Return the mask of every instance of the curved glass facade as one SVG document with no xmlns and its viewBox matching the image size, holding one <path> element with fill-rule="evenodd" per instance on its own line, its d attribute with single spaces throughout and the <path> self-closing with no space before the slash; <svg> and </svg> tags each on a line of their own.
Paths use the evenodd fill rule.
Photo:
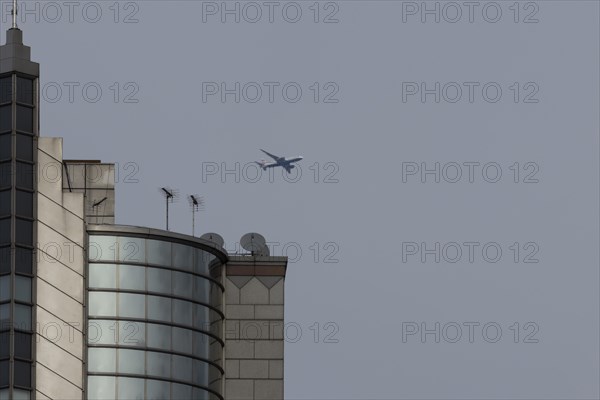
<svg viewBox="0 0 600 400">
<path fill-rule="evenodd" d="M 87 358 L 88 380 L 88 399 L 222 399 L 223 352 L 222 328 L 224 316 L 222 311 L 223 287 L 221 281 L 221 262 L 215 250 L 195 242 L 187 242 L 164 235 L 160 237 L 135 232 L 136 227 L 129 232 L 89 232 L 88 305 L 88 351 Z"/>
</svg>

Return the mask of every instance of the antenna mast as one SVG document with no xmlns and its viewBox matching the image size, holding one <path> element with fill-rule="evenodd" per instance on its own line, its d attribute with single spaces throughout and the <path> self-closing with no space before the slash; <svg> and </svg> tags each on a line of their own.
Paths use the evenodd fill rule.
<svg viewBox="0 0 600 400">
<path fill-rule="evenodd" d="M 13 29 L 17 29 L 18 28 L 17 23 L 17 15 L 18 11 L 17 10 L 17 0 L 13 0 L 12 17 L 12 27 Z"/>
<path fill-rule="evenodd" d="M 177 194 L 174 190 L 163 187 L 161 190 L 166 200 L 166 230 L 169 230 L 169 203 L 175 202 L 174 201 L 177 196 Z"/>
<path fill-rule="evenodd" d="M 190 205 L 192 209 L 192 236 L 195 236 L 195 213 L 200 210 L 201 210 L 204 205 L 204 198 L 197 195 L 189 195 L 189 197 L 188 197 Z"/>
</svg>

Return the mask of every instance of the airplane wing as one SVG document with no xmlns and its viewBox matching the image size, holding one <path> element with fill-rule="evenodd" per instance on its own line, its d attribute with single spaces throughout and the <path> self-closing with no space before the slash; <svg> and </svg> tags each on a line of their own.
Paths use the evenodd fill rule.
<svg viewBox="0 0 600 400">
<path fill-rule="evenodd" d="M 262 152 L 266 154 L 272 158 L 276 161 L 279 161 L 280 159 L 280 157 L 274 155 L 262 149 L 260 149 Z"/>
<path fill-rule="evenodd" d="M 290 172 L 291 174 L 291 170 L 296 167 L 293 165 L 285 165 L 284 167 L 289 175 Z"/>
</svg>

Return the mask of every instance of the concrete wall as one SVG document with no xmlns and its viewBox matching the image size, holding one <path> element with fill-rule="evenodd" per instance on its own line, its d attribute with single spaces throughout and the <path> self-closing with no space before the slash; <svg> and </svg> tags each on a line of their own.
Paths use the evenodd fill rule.
<svg viewBox="0 0 600 400">
<path fill-rule="evenodd" d="M 84 357 L 85 252 L 84 193 L 63 192 L 62 171 L 62 138 L 39 138 L 38 151 L 38 191 L 37 196 L 38 220 L 36 225 L 38 241 L 36 250 L 37 256 L 36 303 L 35 311 L 37 326 L 36 340 L 35 389 L 35 397 L 41 399 L 82 399 L 84 387 Z"/>
<path fill-rule="evenodd" d="M 284 347 L 283 333 L 284 321 L 284 286 L 287 257 L 231 256 L 226 268 L 225 277 L 225 398 L 229 400 L 245 399 L 260 400 L 282 400 L 284 391 L 283 384 L 284 373 L 283 369 Z"/>
</svg>

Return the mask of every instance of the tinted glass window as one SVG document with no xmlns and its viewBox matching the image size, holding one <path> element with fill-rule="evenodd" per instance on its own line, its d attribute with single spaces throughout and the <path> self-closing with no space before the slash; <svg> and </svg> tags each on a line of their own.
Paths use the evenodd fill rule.
<svg viewBox="0 0 600 400">
<path fill-rule="evenodd" d="M 33 217 L 33 193 L 17 190 L 16 195 L 16 213 L 18 216 Z"/>
<path fill-rule="evenodd" d="M 16 181 L 17 186 L 28 189 L 33 189 L 33 165 L 20 162 L 17 162 Z"/>
<path fill-rule="evenodd" d="M 15 385 L 27 387 L 31 387 L 31 364 L 28 362 L 18 361 L 14 361 L 14 381 Z"/>
<path fill-rule="evenodd" d="M 1 219 L 0 222 L 0 244 L 5 243 L 10 243 L 11 239 L 11 220 L 9 219 Z"/>
<path fill-rule="evenodd" d="M 11 297 L 10 293 L 11 289 L 10 290 L 11 280 L 11 276 L 9 275 L 3 275 L 5 276 L 0 276 L 0 302 L 8 301 Z"/>
<path fill-rule="evenodd" d="M 0 132 L 4 132 L 13 130 L 12 129 L 12 108 L 11 104 L 6 106 L 0 106 Z"/>
<path fill-rule="evenodd" d="M 148 263 L 153 264 L 164 266 L 171 266 L 171 243 L 153 240 L 147 240 L 147 259 Z"/>
<path fill-rule="evenodd" d="M 10 337 L 10 333 L 8 332 L 3 332 L 1 333 L 0 334 L 0 359 L 9 357 L 10 341 L 9 343 Z"/>
<path fill-rule="evenodd" d="M 10 247 L 4 247 L 0 248 L 0 274 L 8 273 L 12 270 L 10 265 L 11 261 L 10 255 L 11 257 L 11 251 Z"/>
<path fill-rule="evenodd" d="M 176 328 L 174 326 L 172 335 L 173 349 L 175 351 L 188 354 L 192 352 L 192 331 L 186 329 Z"/>
<path fill-rule="evenodd" d="M 88 366 L 89 372 L 114 372 L 116 369 L 116 349 L 94 348 L 88 348 Z"/>
<path fill-rule="evenodd" d="M 173 244 L 173 266 L 177 268 L 186 270 L 191 271 L 193 270 L 193 264 L 194 248 L 187 246 L 179 244 Z"/>
<path fill-rule="evenodd" d="M 171 328 L 170 326 L 155 324 L 148 324 L 148 331 L 147 333 L 148 337 L 147 346 L 152 348 L 156 348 L 160 349 L 169 350 L 171 349 Z"/>
<path fill-rule="evenodd" d="M 89 273 L 89 287 L 94 288 L 116 288 L 116 265 L 110 264 L 90 264 Z"/>
<path fill-rule="evenodd" d="M 173 322 L 177 323 L 182 325 L 193 326 L 192 313 L 192 305 L 194 304 L 186 301 L 178 300 L 173 300 Z"/>
<path fill-rule="evenodd" d="M 28 277 L 16 276 L 15 279 L 15 300 L 31 303 L 31 299 L 32 289 L 31 290 L 32 279 Z"/>
<path fill-rule="evenodd" d="M 89 240 L 89 244 L 91 256 L 90 255 L 92 261 L 117 261 L 118 249 L 119 244 L 116 237 L 108 236 L 91 236 Z"/>
<path fill-rule="evenodd" d="M 143 379 L 126 378 L 118 378 L 118 399 L 137 400 L 144 400 L 144 393 L 145 383 Z"/>
<path fill-rule="evenodd" d="M 18 304 L 15 304 L 15 308 L 14 323 L 16 328 L 26 331 L 31 331 L 31 323 L 32 313 L 31 306 Z"/>
<path fill-rule="evenodd" d="M 32 334 L 19 332 L 15 332 L 15 344 L 14 342 L 15 350 L 15 357 L 30 360 L 32 357 L 31 346 L 32 348 Z"/>
<path fill-rule="evenodd" d="M 170 384 L 169 382 L 154 380 L 147 380 L 146 383 L 147 400 L 164 400 L 170 398 Z"/>
<path fill-rule="evenodd" d="M 17 158 L 27 161 L 33 161 L 33 137 L 31 136 L 21 134 L 17 134 L 16 139 L 17 137 L 16 143 L 17 141 L 16 152 Z"/>
<path fill-rule="evenodd" d="M 0 160 L 4 160 L 9 159 L 12 157 L 12 146 L 11 135 L 9 134 L 3 134 L 1 135 L 0 136 Z"/>
<path fill-rule="evenodd" d="M 148 296 L 148 319 L 153 320 L 158 320 L 167 322 L 171 322 L 171 304 L 172 300 L 169 298 L 160 297 L 156 296 Z"/>
<path fill-rule="evenodd" d="M 95 292 L 91 292 L 89 295 L 89 314 L 92 316 L 116 316 L 116 293 Z M 102 332 L 105 334 L 107 332 Z"/>
<path fill-rule="evenodd" d="M 9 362 L 7 361 L 0 361 L 0 386 L 6 386 L 8 385 L 9 375 Z"/>
<path fill-rule="evenodd" d="M 33 221 L 25 220 L 17 218 L 16 221 L 16 242 L 27 245 L 33 245 Z"/>
<path fill-rule="evenodd" d="M 31 249 L 27 249 L 19 247 L 16 247 L 15 261 L 16 265 L 16 273 L 32 274 L 33 256 L 33 252 Z"/>
<path fill-rule="evenodd" d="M 141 295 L 121 293 L 119 296 L 119 317 L 141 318 L 145 318 L 145 296 Z"/>
<path fill-rule="evenodd" d="M 6 327 L 10 322 L 10 304 L 4 304 L 0 305 L 0 327 Z"/>
<path fill-rule="evenodd" d="M 126 262 L 144 263 L 146 259 L 145 254 L 145 239 L 138 238 L 122 237 L 118 237 L 119 247 L 119 260 Z"/>
<path fill-rule="evenodd" d="M 88 398 L 98 400 L 115 400 L 116 377 L 90 376 L 88 379 Z"/>
<path fill-rule="evenodd" d="M 9 190 L 3 190 L 5 191 L 0 191 L 0 216 L 9 216 L 11 213 L 11 191 Z"/>
<path fill-rule="evenodd" d="M 120 265 L 119 268 L 119 289 L 138 290 L 145 290 L 145 286 L 146 281 L 145 274 L 145 267 L 136 266 Z"/>
<path fill-rule="evenodd" d="M 28 107 L 17 105 L 17 125 L 16 129 L 19 131 L 33 133 L 33 109 Z"/>
<path fill-rule="evenodd" d="M 118 352 L 118 373 L 138 374 L 145 375 L 145 352 L 138 350 L 133 350 L 120 349 Z"/>
<path fill-rule="evenodd" d="M 170 397 L 174 400 L 178 400 L 191 399 L 192 397 L 192 387 L 190 386 L 172 383 L 172 397 Z"/>
<path fill-rule="evenodd" d="M 192 380 L 192 359 L 188 357 L 185 357 L 174 355 L 172 357 L 173 364 L 172 367 L 172 376 L 174 379 L 186 381 L 191 382 Z"/>
<path fill-rule="evenodd" d="M 159 293 L 171 294 L 171 271 L 162 269 L 154 268 L 147 268 L 148 284 L 148 291 L 161 292 Z"/>
<path fill-rule="evenodd" d="M 12 98 L 12 79 L 11 77 L 8 77 L 0 79 L 0 103 L 2 103 L 11 102 Z"/>
<path fill-rule="evenodd" d="M 28 79 L 19 77 L 17 79 L 17 101 L 28 104 L 33 104 L 34 96 L 34 89 L 33 80 Z"/>
<path fill-rule="evenodd" d="M 0 188 L 5 187 L 10 187 L 12 186 L 12 182 L 11 163 L 9 162 L 7 163 L 0 163 Z"/>
</svg>

